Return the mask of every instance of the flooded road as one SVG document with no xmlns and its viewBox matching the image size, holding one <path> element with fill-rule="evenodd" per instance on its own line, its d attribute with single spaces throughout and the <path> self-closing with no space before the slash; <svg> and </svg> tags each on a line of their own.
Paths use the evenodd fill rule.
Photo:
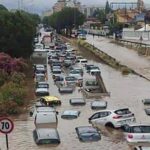
<svg viewBox="0 0 150 150">
<path fill-rule="evenodd" d="M 103 37 L 99 37 L 95 36 L 93 41 L 93 36 L 89 35 L 87 37 L 87 42 L 91 44 L 95 44 L 93 45 L 98 48 L 102 51 L 115 58 L 122 64 L 123 64 L 129 67 L 134 70 L 138 73 L 150 79 L 150 61 L 148 57 L 142 56 L 141 55 L 139 56 L 137 52 L 133 50 L 121 46 L 113 43 L 111 43 L 111 39 L 108 39 Z"/>
<path fill-rule="evenodd" d="M 45 146 L 38 146 L 34 143 L 32 135 L 32 131 L 34 130 L 34 123 L 33 119 L 29 117 L 29 114 L 22 115 L 14 119 L 15 126 L 13 132 L 9 136 L 9 142 L 10 150 L 46 150 L 50 149 L 55 150 L 98 150 L 118 150 L 116 149 L 125 150 L 130 150 L 128 145 L 117 130 L 112 130 L 104 129 L 102 132 L 102 138 L 99 142 L 85 143 L 81 143 L 78 139 L 75 131 L 75 127 L 89 125 L 88 119 L 95 111 L 91 110 L 90 105 L 93 99 L 86 99 L 86 106 L 72 106 L 68 103 L 70 98 L 81 97 L 82 93 L 78 91 L 78 88 L 76 88 L 75 92 L 72 94 L 59 95 L 58 90 L 54 84 L 51 75 L 49 67 L 48 71 L 50 90 L 50 94 L 60 97 L 62 101 L 62 105 L 56 109 L 59 111 L 58 120 L 58 130 L 60 137 L 62 143 L 55 147 Z M 110 97 L 103 98 L 108 101 L 108 109 L 125 107 L 129 107 L 135 114 L 137 122 L 145 122 L 150 123 L 150 117 L 146 116 L 144 111 L 144 107 L 141 101 L 144 98 L 150 98 L 150 82 L 146 81 L 146 80 L 134 75 L 124 76 L 118 71 L 115 70 L 104 64 L 102 64 L 96 60 L 92 55 L 87 52 L 83 52 L 82 55 L 89 60 L 88 64 L 94 64 L 100 67 L 102 76 L 107 90 L 111 93 Z M 67 109 L 73 109 L 81 111 L 79 118 L 74 120 L 67 120 L 61 119 L 61 113 Z M 5 136 L 0 133 L 0 146 L 1 150 L 6 150 L 5 141 Z"/>
</svg>

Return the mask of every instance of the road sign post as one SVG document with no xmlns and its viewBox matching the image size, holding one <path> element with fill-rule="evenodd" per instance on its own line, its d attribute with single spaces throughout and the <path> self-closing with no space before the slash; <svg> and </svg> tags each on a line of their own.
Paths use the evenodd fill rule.
<svg viewBox="0 0 150 150">
<path fill-rule="evenodd" d="M 0 119 L 0 132 L 6 135 L 6 144 L 7 150 L 9 149 L 8 139 L 8 135 L 11 131 L 12 133 L 13 127 L 14 129 L 14 124 L 13 123 L 9 118 L 3 117 L 1 118 Z"/>
</svg>

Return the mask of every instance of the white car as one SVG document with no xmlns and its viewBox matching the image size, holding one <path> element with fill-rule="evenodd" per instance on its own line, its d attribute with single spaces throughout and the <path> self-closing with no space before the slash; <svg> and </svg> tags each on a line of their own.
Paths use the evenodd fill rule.
<svg viewBox="0 0 150 150">
<path fill-rule="evenodd" d="M 128 123 L 136 121 L 135 120 L 135 118 L 133 113 L 127 108 L 122 108 L 124 109 L 108 110 L 104 110 L 97 112 L 90 117 L 89 119 L 89 123 L 91 123 L 95 126 L 100 125 L 108 126 L 116 128 L 119 128 Z"/>
<path fill-rule="evenodd" d="M 64 85 L 76 85 L 78 82 L 77 78 L 73 76 L 68 76 L 64 78 Z"/>
<path fill-rule="evenodd" d="M 79 63 L 83 65 L 87 64 L 88 60 L 83 58 L 81 59 L 77 59 L 77 63 Z"/>
<path fill-rule="evenodd" d="M 89 71 L 90 75 L 97 75 L 95 74 L 101 73 L 99 69 L 92 69 Z"/>
<path fill-rule="evenodd" d="M 38 82 L 36 86 L 36 88 L 35 92 L 36 96 L 45 96 L 49 95 L 49 84 L 46 82 Z"/>
<path fill-rule="evenodd" d="M 124 129 L 125 140 L 126 138 L 127 142 L 132 143 L 150 143 L 150 124 L 143 124 L 131 123 L 133 124 L 128 124 L 124 126 L 123 131 Z"/>
<path fill-rule="evenodd" d="M 81 75 L 80 70 L 71 70 L 68 76 L 73 76 L 74 77 L 79 81 L 83 81 L 83 77 Z"/>
</svg>

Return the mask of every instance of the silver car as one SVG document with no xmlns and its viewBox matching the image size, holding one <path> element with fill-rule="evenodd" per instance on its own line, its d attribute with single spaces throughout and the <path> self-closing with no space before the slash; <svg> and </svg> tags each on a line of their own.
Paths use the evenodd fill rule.
<svg viewBox="0 0 150 150">
<path fill-rule="evenodd" d="M 57 144 L 60 144 L 60 139 L 58 131 L 56 129 L 48 128 L 41 128 L 39 129 L 35 129 L 33 132 L 33 136 L 34 140 L 37 145 L 50 144 L 55 144 L 53 145 Z"/>
<path fill-rule="evenodd" d="M 38 82 L 36 86 L 36 88 L 35 92 L 36 96 L 48 96 L 49 94 L 49 84 L 46 82 Z"/>
</svg>

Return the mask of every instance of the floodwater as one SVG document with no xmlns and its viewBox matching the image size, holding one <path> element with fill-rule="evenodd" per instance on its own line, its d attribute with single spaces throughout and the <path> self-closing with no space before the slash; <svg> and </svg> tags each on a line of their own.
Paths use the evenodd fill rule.
<svg viewBox="0 0 150 150">
<path fill-rule="evenodd" d="M 29 117 L 29 114 L 21 115 L 17 118 L 13 118 L 15 126 L 13 132 L 9 134 L 9 142 L 10 150 L 46 150 L 50 149 L 55 150 L 98 150 L 130 150 L 128 145 L 121 135 L 121 131 L 110 129 L 105 129 L 107 128 L 102 129 L 102 138 L 99 142 L 85 143 L 80 142 L 77 137 L 75 130 L 75 127 L 89 125 L 88 119 L 95 111 L 91 110 L 90 104 L 93 99 L 86 99 L 86 106 L 71 106 L 68 99 L 76 97 L 81 97 L 82 93 L 78 91 L 78 88 L 76 88 L 75 92 L 72 94 L 59 95 L 58 90 L 54 84 L 52 79 L 49 67 L 48 68 L 48 79 L 50 86 L 50 94 L 60 97 L 62 101 L 62 105 L 56 109 L 59 111 L 58 120 L 58 130 L 61 140 L 61 144 L 55 147 L 45 146 L 38 146 L 34 143 L 32 135 L 32 131 L 35 129 L 33 119 Z M 150 117 L 146 116 L 144 111 L 144 107 L 141 101 L 144 98 L 150 98 L 150 82 L 138 76 L 134 75 L 123 76 L 120 72 L 113 69 L 106 65 L 99 62 L 88 52 L 85 51 L 81 54 L 89 60 L 88 64 L 94 64 L 100 67 L 102 76 L 107 90 L 111 93 L 110 97 L 102 98 L 108 101 L 108 109 L 116 108 L 129 107 L 135 114 L 136 119 L 138 123 L 150 122 Z M 63 120 L 60 116 L 62 112 L 67 109 L 73 109 L 81 111 L 80 118 L 73 120 Z M 6 150 L 5 139 L 5 135 L 0 134 L 0 150 Z"/>
<path fill-rule="evenodd" d="M 104 37 L 100 37 L 94 36 L 94 38 L 93 40 L 93 36 L 89 35 L 87 37 L 87 41 L 91 44 L 95 44 L 93 45 L 109 55 L 117 59 L 122 64 L 126 65 L 134 70 L 138 73 L 150 79 L 150 58 L 144 56 L 138 55 L 138 53 L 134 50 L 129 49 L 113 43 L 111 43 L 111 40 Z"/>
</svg>

